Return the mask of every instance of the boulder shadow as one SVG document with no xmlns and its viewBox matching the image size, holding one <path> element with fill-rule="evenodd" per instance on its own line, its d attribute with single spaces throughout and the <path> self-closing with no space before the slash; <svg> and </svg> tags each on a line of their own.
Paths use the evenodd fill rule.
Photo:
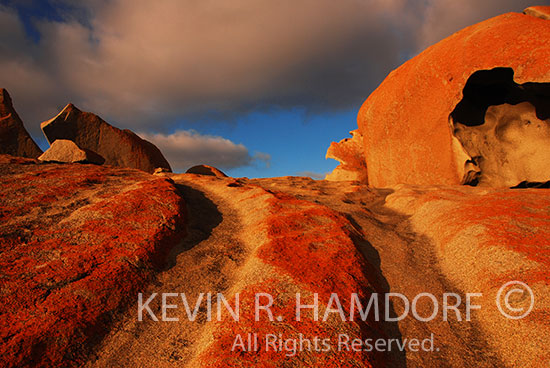
<svg viewBox="0 0 550 368">
<path fill-rule="evenodd" d="M 403 344 L 403 337 L 399 327 L 398 322 L 385 321 L 385 314 L 386 306 L 384 300 L 384 296 L 390 292 L 390 286 L 381 269 L 381 259 L 379 253 L 371 243 L 358 234 L 354 234 L 350 237 L 356 248 L 362 255 L 368 266 L 372 267 L 372 272 L 365 270 L 365 274 L 373 287 L 369 292 L 378 294 L 379 321 L 375 321 L 372 317 L 372 313 L 370 310 L 367 320 L 368 324 L 361 324 L 361 331 L 363 342 L 367 339 L 372 339 L 372 346 L 377 339 L 392 340 Z M 406 351 L 394 348 L 389 351 L 375 353 L 375 365 L 381 367 L 406 368 L 407 364 Z M 345 214 L 348 221 L 358 230 L 362 233 L 362 228 L 351 215 Z M 392 303 L 388 307 L 389 317 L 394 318 L 397 316 Z M 369 300 L 360 300 L 363 306 L 368 305 Z M 380 326 L 381 330 L 375 330 L 369 326 Z M 393 343 L 393 347 L 398 346 Z"/>
<path fill-rule="evenodd" d="M 166 259 L 164 270 L 170 269 L 176 265 L 178 255 L 191 249 L 201 242 L 210 237 L 214 228 L 215 228 L 222 222 L 223 218 L 221 213 L 215 203 L 211 200 L 202 192 L 190 186 L 182 184 L 175 184 L 185 201 L 186 208 L 187 228 L 187 234 L 183 241 L 178 244 L 171 249 Z"/>
</svg>

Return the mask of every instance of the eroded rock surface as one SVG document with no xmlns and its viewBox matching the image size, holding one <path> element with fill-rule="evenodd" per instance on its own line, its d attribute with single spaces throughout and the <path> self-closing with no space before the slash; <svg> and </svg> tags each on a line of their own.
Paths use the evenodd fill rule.
<svg viewBox="0 0 550 368">
<path fill-rule="evenodd" d="M 41 161 L 72 163 L 91 163 L 100 165 L 106 162 L 104 158 L 95 152 L 85 149 L 79 148 L 73 141 L 61 139 L 56 139 L 51 145 L 49 149 L 37 158 Z"/>
<path fill-rule="evenodd" d="M 469 78 L 477 72 L 497 68 L 509 68 L 513 76 L 513 82 L 519 85 L 534 83 L 549 83 L 548 62 L 550 58 L 550 21 L 524 14 L 508 13 L 463 29 L 426 50 L 391 73 L 368 98 L 360 109 L 358 120 L 359 129 L 364 137 L 364 148 L 369 184 L 380 187 L 403 183 L 427 185 L 436 184 L 460 184 L 467 181 L 470 171 L 470 158 L 454 135 L 450 116 L 463 97 L 463 91 Z M 505 96 L 497 95 L 486 96 L 495 99 L 494 105 L 508 103 Z M 544 92 L 543 97 L 549 94 Z"/>
<path fill-rule="evenodd" d="M 141 138 L 129 130 L 121 130 L 112 126 L 93 113 L 81 111 L 70 103 L 55 118 L 41 123 L 41 128 L 50 144 L 57 139 L 63 139 L 70 140 L 76 143 L 78 147 L 93 151 L 105 158 L 105 164 L 115 166 L 133 168 L 152 173 L 159 167 L 171 170 L 170 166 L 158 148 L 153 144 Z"/>
<path fill-rule="evenodd" d="M 364 150 L 363 137 L 358 130 L 350 131 L 352 138 L 346 138 L 337 143 L 336 142 L 332 142 L 326 153 L 326 158 L 334 159 L 340 162 L 340 163 L 333 171 L 325 177 L 326 180 L 335 181 L 345 181 L 349 180 L 367 183 L 367 170 L 364 158 Z"/>
<path fill-rule="evenodd" d="M 38 146 L 32 139 L 26 130 L 21 120 L 13 106 L 11 98 L 6 89 L 0 88 L 0 154 L 7 154 L 20 157 L 36 158 L 42 154 L 42 150 Z"/>
<path fill-rule="evenodd" d="M 542 120 L 537 117 L 536 110 L 534 106 L 527 101 L 516 105 L 503 104 L 488 107 L 483 125 L 469 126 L 458 123 L 455 124 L 455 134 L 479 169 L 480 174 L 475 179 L 480 185 L 498 187 L 512 187 L 524 182 L 544 182 L 550 179 L 550 119 Z"/>
<path fill-rule="evenodd" d="M 135 300 L 136 291 L 163 265 L 166 255 L 184 236 L 184 202 L 174 184 L 168 179 L 152 176 L 137 170 L 112 168 L 94 165 L 62 164 L 40 164 L 36 161 L 4 155 L 0 155 L 0 360 L 1 367 L 38 367 L 81 366 L 83 358 L 108 330 L 116 312 L 130 300 Z"/>
</svg>

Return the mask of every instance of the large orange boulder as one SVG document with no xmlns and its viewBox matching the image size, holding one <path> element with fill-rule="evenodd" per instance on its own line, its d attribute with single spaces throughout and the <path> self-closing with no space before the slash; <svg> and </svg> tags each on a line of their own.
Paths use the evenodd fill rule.
<svg viewBox="0 0 550 368">
<path fill-rule="evenodd" d="M 537 132 L 535 126 L 550 124 L 550 83 L 550 69 L 547 64 L 550 59 L 550 22 L 540 15 L 548 14 L 550 7 L 538 7 L 526 11 L 527 14 L 510 13 L 495 17 L 464 29 L 430 47 L 392 72 L 363 104 L 358 115 L 359 129 L 364 138 L 364 152 L 370 186 L 382 187 L 402 183 L 426 185 L 445 184 L 478 183 L 493 186 L 509 186 L 511 178 L 529 181 L 521 175 L 521 164 L 517 164 L 519 169 L 500 181 L 492 180 L 502 174 L 493 172 L 491 180 L 484 180 L 484 167 L 498 167 L 490 158 L 476 155 L 480 150 L 478 146 L 470 152 L 466 147 L 471 142 L 463 142 L 453 134 L 458 124 L 468 127 L 483 126 L 488 107 L 507 104 L 514 105 L 523 102 L 533 104 L 539 121 L 532 125 L 530 121 L 516 121 L 525 131 L 526 140 L 535 135 L 537 141 L 544 140 L 550 144 L 547 128 Z M 504 132 L 501 141 L 504 141 L 510 118 L 506 117 L 496 126 L 497 132 Z M 546 151 L 532 152 L 543 161 L 550 162 Z M 491 152 L 509 149 L 496 142 Z"/>
<path fill-rule="evenodd" d="M 185 204 L 176 186 L 170 179 L 153 176 L 138 170 L 79 164 L 48 164 L 29 159 L 0 155 L 0 338 L 0 367 L 59 367 L 82 366 L 82 358 L 108 330 L 116 312 L 135 300 L 138 291 L 164 264 L 164 260 L 171 248 L 180 242 L 185 233 Z"/>
<path fill-rule="evenodd" d="M 13 106 L 11 98 L 6 89 L 0 88 L 0 154 L 8 154 L 21 157 L 36 158 L 42 154 L 42 150 L 38 146 L 32 139 L 24 127 L 23 123 Z"/>
<path fill-rule="evenodd" d="M 68 104 L 56 117 L 41 124 L 41 128 L 50 144 L 59 139 L 64 139 L 74 141 L 78 147 L 95 152 L 105 158 L 105 164 L 109 165 L 139 169 L 153 174 L 156 168 L 163 168 L 172 171 L 169 164 L 159 149 L 153 144 L 141 138 L 128 129 L 122 130 L 112 126 L 95 114 L 81 111 L 72 104 Z"/>
</svg>

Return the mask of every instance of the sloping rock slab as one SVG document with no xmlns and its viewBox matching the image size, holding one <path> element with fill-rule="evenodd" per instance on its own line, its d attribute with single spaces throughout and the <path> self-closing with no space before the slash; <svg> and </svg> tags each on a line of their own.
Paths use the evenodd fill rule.
<svg viewBox="0 0 550 368">
<path fill-rule="evenodd" d="M 481 305 L 475 316 L 491 347 L 506 366 L 521 367 L 541 367 L 550 365 L 550 352 L 547 347 L 550 325 L 548 317 L 550 313 L 550 189 L 486 189 L 466 187 L 421 187 L 397 186 L 395 192 L 386 198 L 387 206 L 408 215 L 415 231 L 428 237 L 434 243 L 437 260 L 444 276 L 464 293 L 482 293 L 473 304 Z M 497 307 L 498 293 L 503 286 L 500 303 L 502 310 L 513 317 L 519 317 L 533 306 L 532 311 L 522 318 L 514 319 L 506 317 Z M 529 292 L 520 284 L 504 287 L 507 282 L 522 281 L 532 290 L 534 303 L 530 302 Z M 519 290 L 508 295 L 513 288 Z"/>
<path fill-rule="evenodd" d="M 104 335 L 116 311 L 135 298 L 136 289 L 149 279 L 162 264 L 166 253 L 184 237 L 184 203 L 172 181 L 168 179 L 152 176 L 136 170 L 111 168 L 96 165 L 58 164 L 38 164 L 33 160 L 0 155 L 0 367 L 40 366 L 80 366 L 83 354 Z"/>
</svg>

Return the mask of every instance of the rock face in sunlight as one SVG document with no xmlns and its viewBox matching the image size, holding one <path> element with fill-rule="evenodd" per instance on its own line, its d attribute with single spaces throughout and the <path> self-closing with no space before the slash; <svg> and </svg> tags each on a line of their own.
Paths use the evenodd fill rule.
<svg viewBox="0 0 550 368">
<path fill-rule="evenodd" d="M 73 141 L 62 139 L 57 139 L 50 145 L 52 146 L 37 159 L 41 161 L 67 163 L 91 163 L 100 165 L 106 162 L 104 158 L 95 152 L 85 149 L 79 148 Z"/>
<path fill-rule="evenodd" d="M 361 108 L 358 117 L 359 130 L 364 135 L 364 153 L 370 186 L 383 187 L 401 183 L 416 184 L 457 184 L 478 182 L 494 186 L 508 186 L 514 181 L 486 179 L 482 162 L 490 158 L 470 156 L 483 148 L 465 149 L 454 135 L 454 124 L 483 125 L 483 117 L 490 105 L 515 104 L 527 101 L 535 106 L 538 119 L 544 121 L 550 117 L 550 75 L 548 67 L 550 56 L 550 21 L 535 16 L 516 13 L 508 13 L 463 29 L 426 50 L 391 73 L 368 98 Z M 535 12 L 547 14 L 550 7 L 538 7 Z M 517 175 L 516 181 L 530 180 L 530 176 Z M 528 162 L 514 162 L 515 166 L 532 165 Z M 531 170 L 526 166 L 515 173 Z M 526 130 L 524 134 L 533 135 Z M 516 160 L 522 157 L 512 157 Z"/>
<path fill-rule="evenodd" d="M 333 171 L 325 177 L 326 180 L 335 181 L 345 181 L 350 180 L 354 181 L 367 182 L 367 169 L 364 158 L 363 151 L 363 137 L 358 130 L 350 131 L 352 138 L 346 138 L 337 143 L 336 142 L 332 142 L 326 153 L 326 158 L 334 159 L 340 162 L 340 163 Z"/>
<path fill-rule="evenodd" d="M 502 366 L 519 367 L 540 367 L 550 364 L 550 353 L 545 346 L 550 329 L 547 319 L 550 312 L 549 238 L 550 234 L 550 189 L 504 189 L 460 187 L 417 187 L 397 186 L 394 193 L 386 197 L 386 206 L 410 217 L 411 228 L 416 234 L 425 234 L 433 245 L 434 254 L 441 271 L 452 284 L 464 291 L 484 290 L 477 303 L 483 305 L 477 316 L 483 334 L 487 336 L 488 348 L 492 350 L 501 358 Z M 525 318 L 515 320 L 504 318 L 501 312 L 494 306 L 498 291 L 505 282 L 519 280 L 527 284 L 533 293 L 535 302 L 531 305 L 529 296 L 525 295 L 515 300 L 516 315 L 520 315 L 532 305 L 533 309 Z M 511 314 L 513 308 L 503 310 Z"/>
<path fill-rule="evenodd" d="M 434 45 L 392 72 L 362 105 L 352 137 L 330 145 L 326 157 L 340 161 L 339 166 L 323 180 L 292 176 L 250 179 L 229 177 L 215 167 L 201 164 L 175 175 L 159 149 L 130 131 L 117 129 L 96 116 L 68 104 L 56 117 L 40 124 L 51 146 L 43 155 L 25 130 L 5 89 L 0 94 L 0 149 L 13 154 L 0 154 L 0 367 L 89 367 L 220 368 L 359 367 L 550 367 L 550 125 L 550 7 L 532 7 L 523 14 L 505 14 L 467 28 Z"/>
<path fill-rule="evenodd" d="M 6 89 L 0 88 L 0 154 L 7 154 L 21 157 L 36 158 L 42 154 L 42 151 L 32 139 L 24 127 L 23 123 L 14 108 L 12 102 L 11 98 Z"/>
<path fill-rule="evenodd" d="M 151 173 L 157 168 L 164 168 L 171 171 L 170 166 L 158 148 L 153 144 L 141 138 L 129 130 L 121 130 L 112 126 L 93 113 L 81 111 L 70 103 L 55 118 L 41 123 L 41 128 L 50 144 L 57 139 L 64 139 L 73 141 L 81 148 L 93 151 L 105 158 L 105 164 L 115 166 L 139 169 Z"/>
<path fill-rule="evenodd" d="M 227 177 L 227 175 L 220 170 L 214 167 L 207 165 L 197 165 L 190 168 L 185 173 L 204 175 L 222 177 Z"/>
<path fill-rule="evenodd" d="M 111 168 L 95 165 L 61 164 L 40 164 L 33 160 L 0 155 L 0 272 L 2 278 L 0 300 L 0 365 L 4 367 L 45 366 L 81 366 L 77 358 L 106 332 L 114 313 L 135 297 L 135 291 L 161 267 L 168 252 L 184 235 L 184 202 L 174 184 L 168 179 L 155 177 L 138 170 Z"/>
</svg>

